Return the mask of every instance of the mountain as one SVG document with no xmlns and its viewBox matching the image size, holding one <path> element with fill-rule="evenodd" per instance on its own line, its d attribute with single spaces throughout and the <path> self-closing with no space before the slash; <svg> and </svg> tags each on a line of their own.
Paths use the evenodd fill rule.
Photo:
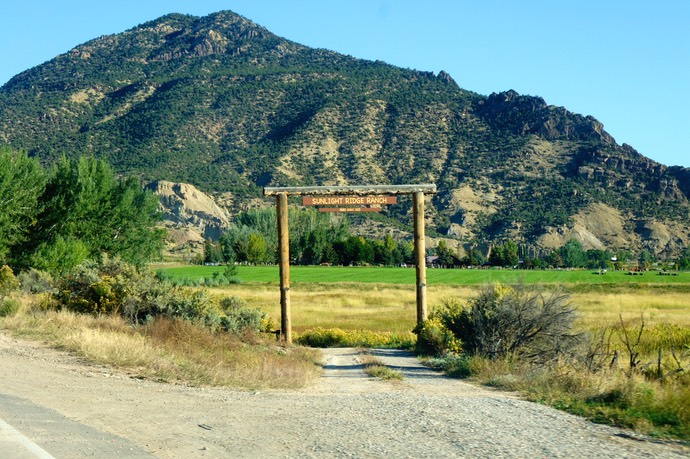
<svg viewBox="0 0 690 459">
<path fill-rule="evenodd" d="M 449 74 L 409 70 L 292 43 L 230 11 L 200 17 L 171 14 L 118 34 L 98 37 L 14 77 L 0 89 L 0 141 L 50 162 L 62 155 L 92 154 L 106 159 L 122 174 L 136 174 L 143 179 L 191 183 L 206 192 L 225 193 L 235 205 L 260 196 L 262 186 L 296 185 L 437 183 L 439 191 L 429 207 L 429 231 L 470 244 L 511 239 L 538 249 L 562 245 L 569 237 L 576 237 L 588 248 L 623 248 L 638 252 L 645 248 L 665 257 L 690 244 L 690 169 L 664 166 L 645 157 L 628 145 L 618 145 L 596 119 L 547 104 L 543 99 L 510 91 L 483 96 L 460 88 Z M 402 202 L 378 217 L 382 222 L 406 221 L 410 203 Z"/>
</svg>

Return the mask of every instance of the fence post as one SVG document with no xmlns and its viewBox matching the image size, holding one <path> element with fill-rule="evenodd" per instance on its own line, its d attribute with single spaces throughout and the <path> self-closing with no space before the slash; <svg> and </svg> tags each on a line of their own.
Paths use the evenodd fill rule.
<svg viewBox="0 0 690 459">
<path fill-rule="evenodd" d="M 277 216 L 279 243 L 280 292 L 281 314 L 281 339 L 287 344 L 292 344 L 291 329 L 290 306 L 290 273 L 289 240 L 288 205 L 287 193 L 279 193 L 276 195 L 277 211 Z"/>
<path fill-rule="evenodd" d="M 414 241 L 414 245 L 416 264 L 416 294 L 417 316 L 417 323 L 420 324 L 427 319 L 426 277 L 426 261 L 425 238 L 424 209 L 424 192 L 418 191 L 413 194 Z"/>
</svg>

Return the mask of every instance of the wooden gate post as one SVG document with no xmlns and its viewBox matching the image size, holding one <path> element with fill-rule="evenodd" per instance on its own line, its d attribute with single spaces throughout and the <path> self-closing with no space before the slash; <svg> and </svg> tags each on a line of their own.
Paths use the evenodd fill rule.
<svg viewBox="0 0 690 459">
<path fill-rule="evenodd" d="M 427 319 L 426 277 L 426 261 L 425 238 L 424 199 L 424 192 L 418 191 L 413 193 L 414 242 L 414 246 L 416 263 L 416 287 L 417 323 L 420 324 Z"/>
<path fill-rule="evenodd" d="M 424 209 L 424 194 L 436 194 L 436 184 L 422 184 L 418 185 L 379 185 L 345 186 L 276 187 L 264 187 L 264 196 L 276 196 L 278 221 L 281 313 L 281 338 L 287 343 L 291 343 L 290 293 L 288 209 L 287 207 L 288 195 L 299 196 L 338 196 L 354 198 L 385 194 L 400 195 L 412 195 L 413 199 L 414 231 L 414 246 L 416 262 L 416 287 L 417 323 L 420 324 L 427 319 L 426 276 L 425 226 Z M 345 204 L 360 205 L 364 200 L 353 199 L 360 202 L 348 202 L 344 198 Z M 332 204 L 327 200 L 321 200 L 321 203 L 311 205 L 321 205 Z M 364 211 L 373 209 L 366 207 L 361 207 L 353 210 Z M 347 211 L 347 208 L 340 209 L 336 207 L 335 211 Z"/>
<path fill-rule="evenodd" d="M 287 193 L 278 193 L 276 197 L 277 211 L 277 218 L 279 242 L 279 260 L 280 282 L 281 323 L 280 335 L 283 341 L 288 344 L 292 344 L 291 331 L 290 304 L 290 269 L 289 246 L 288 206 Z"/>
</svg>

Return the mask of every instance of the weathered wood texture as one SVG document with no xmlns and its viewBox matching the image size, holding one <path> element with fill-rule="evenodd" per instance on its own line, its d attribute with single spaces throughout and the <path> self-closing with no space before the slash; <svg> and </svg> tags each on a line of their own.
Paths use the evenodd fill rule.
<svg viewBox="0 0 690 459">
<path fill-rule="evenodd" d="M 427 319 L 426 271 L 425 229 L 424 192 L 414 192 L 413 197 L 414 238 L 414 247 L 416 263 L 416 294 L 417 316 L 417 323 L 420 324 Z"/>
<path fill-rule="evenodd" d="M 289 238 L 288 207 L 287 193 L 281 193 L 276 196 L 279 246 L 280 295 L 281 311 L 281 326 L 280 335 L 282 340 L 288 344 L 292 343 L 291 330 L 290 296 L 289 292 L 290 288 Z"/>
<path fill-rule="evenodd" d="M 427 194 L 432 194 L 436 193 L 436 184 L 420 184 L 418 185 L 374 185 L 352 186 L 323 186 L 301 187 L 264 187 L 263 192 L 264 196 L 274 196 L 283 193 L 296 196 L 309 195 L 372 195 L 389 194 L 393 195 L 412 194 L 419 192 Z"/>
</svg>

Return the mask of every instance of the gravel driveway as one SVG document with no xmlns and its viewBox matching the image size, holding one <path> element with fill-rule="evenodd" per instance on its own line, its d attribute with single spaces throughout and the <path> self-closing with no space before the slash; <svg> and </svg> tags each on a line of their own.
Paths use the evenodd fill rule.
<svg viewBox="0 0 690 459">
<path fill-rule="evenodd" d="M 592 424 L 580 418 L 522 400 L 511 394 L 494 391 L 445 377 L 420 365 L 414 356 L 401 351 L 377 350 L 371 352 L 388 365 L 400 369 L 406 378 L 401 382 L 378 381 L 364 374 L 355 349 L 324 349 L 324 375 L 314 386 L 297 391 L 271 391 L 251 392 L 214 388 L 198 388 L 141 380 L 100 367 L 85 364 L 74 357 L 34 343 L 13 340 L 0 332 L 0 391 L 5 396 L 53 413 L 55 417 L 84 428 L 82 439 L 77 429 L 68 437 L 56 438 L 54 431 L 28 421 L 0 402 L 0 417 L 57 458 L 93 457 L 93 443 L 84 440 L 86 434 L 104 439 L 96 457 L 123 457 L 123 448 L 130 448 L 126 456 L 171 458 L 336 457 L 435 457 L 520 458 L 585 457 L 610 458 L 643 457 L 690 457 L 690 449 L 674 444 L 653 442 L 617 429 Z M 106 444 L 117 444 L 110 451 Z"/>
</svg>

